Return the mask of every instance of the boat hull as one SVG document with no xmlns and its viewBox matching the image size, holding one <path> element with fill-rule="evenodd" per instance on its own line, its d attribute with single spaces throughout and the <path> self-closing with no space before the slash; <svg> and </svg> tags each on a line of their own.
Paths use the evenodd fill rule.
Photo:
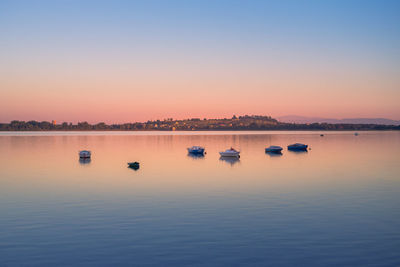
<svg viewBox="0 0 400 267">
<path fill-rule="evenodd" d="M 289 145 L 288 148 L 288 150 L 295 151 L 306 151 L 308 147 L 308 145 Z"/>
<path fill-rule="evenodd" d="M 86 158 L 91 158 L 91 152 L 89 151 L 80 151 L 79 153 L 79 157 L 81 158 L 88 159 Z"/>
<path fill-rule="evenodd" d="M 135 170 L 139 169 L 140 166 L 138 162 L 130 162 L 129 164 L 128 162 L 128 167 L 134 169 Z"/>
<path fill-rule="evenodd" d="M 236 157 L 236 158 L 240 157 L 240 153 L 238 152 L 219 152 L 222 157 Z"/>
<path fill-rule="evenodd" d="M 265 152 L 268 153 L 281 153 L 283 149 L 282 147 L 267 147 L 269 148 L 265 148 Z"/>
<path fill-rule="evenodd" d="M 276 153 L 277 154 L 282 153 L 282 149 L 278 150 L 267 150 L 266 148 L 265 152 L 268 153 Z"/>
<path fill-rule="evenodd" d="M 206 150 L 202 149 L 195 149 L 197 150 L 188 149 L 188 153 L 193 154 L 200 155 L 204 154 L 204 151 Z"/>
</svg>

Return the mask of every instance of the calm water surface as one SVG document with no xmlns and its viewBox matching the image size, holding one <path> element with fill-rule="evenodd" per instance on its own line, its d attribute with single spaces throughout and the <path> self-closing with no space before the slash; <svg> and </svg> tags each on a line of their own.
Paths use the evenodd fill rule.
<svg viewBox="0 0 400 267">
<path fill-rule="evenodd" d="M 108 133 L 0 133 L 0 266 L 69 266 L 87 265 L 98 266 L 139 265 L 179 266 L 184 265 L 229 266 L 400 266 L 400 132 L 362 132 L 357 137 L 351 132 L 325 132 L 322 138 L 318 132 L 267 132 L 133 133 L 122 132 Z M 222 161 L 217 153 L 231 146 L 241 150 L 240 161 Z M 287 152 L 286 145 L 295 141 L 310 144 L 311 151 L 302 153 Z M 185 149 L 193 145 L 204 145 L 207 153 L 204 157 L 189 157 Z M 264 147 L 278 144 L 285 147 L 282 156 L 271 156 L 264 153 Z M 79 149 L 90 149 L 93 154 L 90 162 L 78 161 Z M 127 168 L 127 161 L 139 161 L 142 165 L 138 171 Z"/>
</svg>

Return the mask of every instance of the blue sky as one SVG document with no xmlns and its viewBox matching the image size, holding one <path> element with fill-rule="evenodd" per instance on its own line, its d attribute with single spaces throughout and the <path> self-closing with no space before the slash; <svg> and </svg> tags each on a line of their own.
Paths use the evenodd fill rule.
<svg viewBox="0 0 400 267">
<path fill-rule="evenodd" d="M 0 71 L 4 74 L 0 93 L 4 103 L 0 120 L 23 118 L 33 114 L 35 118 L 46 119 L 45 113 L 52 113 L 67 121 L 70 109 L 43 105 L 30 107 L 34 112 L 22 112 L 19 105 L 51 95 L 53 100 L 61 104 L 64 94 L 70 102 L 77 98 L 83 89 L 99 103 L 111 97 L 113 105 L 117 105 L 128 94 L 140 94 L 146 106 L 131 110 L 127 106 L 107 119 L 115 120 L 127 113 L 134 119 L 143 119 L 162 116 L 222 116 L 239 112 L 278 115 L 322 115 L 331 117 L 378 116 L 399 119 L 400 33 L 400 1 L 216 1 L 0 1 Z M 194 106 L 190 111 L 184 103 L 196 95 L 203 102 L 214 93 L 215 99 L 209 112 L 204 112 L 200 106 Z M 283 102 L 292 95 L 291 104 L 299 98 L 306 97 L 322 100 L 313 106 L 299 105 L 294 108 L 285 106 Z M 260 98 L 270 96 L 283 104 L 265 108 Z M 217 104 L 224 101 L 236 104 L 237 109 L 217 108 Z M 153 100 L 155 96 L 173 103 L 173 107 Z M 96 114 L 91 114 L 87 120 L 96 120 Z M 158 112 L 149 112 L 155 104 Z M 183 96 L 179 101 L 170 96 Z M 255 96 L 242 98 L 244 93 Z M 74 113 L 72 120 L 78 119 Z M 323 101 L 324 95 L 330 98 Z"/>
</svg>

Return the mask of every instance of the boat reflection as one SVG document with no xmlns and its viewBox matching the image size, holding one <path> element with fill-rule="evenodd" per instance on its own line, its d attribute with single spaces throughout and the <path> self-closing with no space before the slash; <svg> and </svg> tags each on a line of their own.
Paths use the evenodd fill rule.
<svg viewBox="0 0 400 267">
<path fill-rule="evenodd" d="M 303 154 L 307 154 L 308 152 L 308 150 L 289 150 L 288 149 L 289 153 L 301 155 Z"/>
<path fill-rule="evenodd" d="M 265 154 L 269 155 L 271 157 L 280 157 L 284 154 L 281 152 L 265 152 Z"/>
<path fill-rule="evenodd" d="M 240 160 L 238 157 L 228 157 L 230 156 L 226 157 L 222 156 L 218 159 L 221 161 L 224 161 L 228 163 L 232 166 L 237 163 L 241 161 Z"/>
<path fill-rule="evenodd" d="M 79 163 L 83 165 L 88 164 L 91 162 L 91 158 L 79 158 Z"/>
<path fill-rule="evenodd" d="M 187 156 L 193 159 L 204 159 L 205 157 L 205 155 L 204 154 L 200 154 L 188 153 Z"/>
</svg>

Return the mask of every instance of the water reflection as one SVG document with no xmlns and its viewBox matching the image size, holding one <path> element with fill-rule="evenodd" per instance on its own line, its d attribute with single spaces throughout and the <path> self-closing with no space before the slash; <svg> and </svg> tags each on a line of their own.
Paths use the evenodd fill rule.
<svg viewBox="0 0 400 267">
<path fill-rule="evenodd" d="M 129 261 L 141 266 L 165 266 L 180 262 L 195 265 L 205 259 L 208 265 L 232 266 L 238 263 L 280 266 L 309 265 L 350 266 L 375 265 L 400 266 L 394 258 L 400 245 L 399 233 L 400 179 L 400 132 L 364 132 L 355 138 L 352 132 L 329 132 L 329 138 L 321 138 L 316 132 L 190 133 L 167 134 L 163 133 L 86 133 L 78 132 L 58 136 L 53 133 L 36 133 L 32 136 L 0 136 L 0 266 L 49 265 L 78 265 L 83 262 L 89 265 L 125 265 Z M 264 148 L 272 144 L 285 145 L 299 141 L 312 145 L 313 151 L 265 155 Z M 207 147 L 207 157 L 188 155 L 186 150 L 193 142 Z M 232 145 L 241 149 L 241 159 L 220 157 L 219 152 Z M 77 165 L 77 151 L 84 147 L 90 147 L 96 153 L 94 160 L 81 159 Z M 128 160 L 136 160 L 145 166 L 136 171 L 126 169 Z"/>
<path fill-rule="evenodd" d="M 240 160 L 238 157 L 226 157 L 222 156 L 218 159 L 221 161 L 223 161 L 228 163 L 232 166 L 237 163 L 241 161 Z"/>
<path fill-rule="evenodd" d="M 308 152 L 308 150 L 288 150 L 289 153 L 301 155 L 303 154 L 307 154 Z"/>
<path fill-rule="evenodd" d="M 198 154 L 188 153 L 187 156 L 193 159 L 204 159 L 205 157 L 205 155 L 203 154 Z"/>
<path fill-rule="evenodd" d="M 85 165 L 91 163 L 91 158 L 79 158 L 79 163 L 83 165 Z"/>
<path fill-rule="evenodd" d="M 271 157 L 280 157 L 284 154 L 282 152 L 264 152 Z"/>
</svg>

